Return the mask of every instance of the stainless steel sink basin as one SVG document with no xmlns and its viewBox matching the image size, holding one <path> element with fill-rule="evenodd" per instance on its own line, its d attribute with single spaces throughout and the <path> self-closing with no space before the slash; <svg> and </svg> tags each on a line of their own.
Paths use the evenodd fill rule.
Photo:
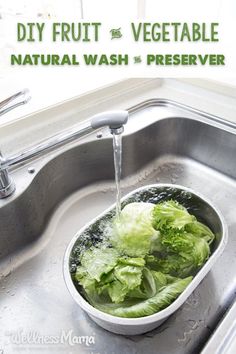
<svg viewBox="0 0 236 354">
<path fill-rule="evenodd" d="M 123 194 L 144 185 L 160 182 L 165 183 L 177 183 L 201 192 L 216 205 L 224 216 L 229 228 L 229 238 L 227 247 L 211 271 L 179 310 L 157 329 L 142 336 L 119 336 L 105 331 L 93 323 L 84 312 L 77 307 L 67 290 L 63 279 L 62 266 L 65 249 L 76 231 L 112 204 L 115 198 L 112 142 L 104 130 L 104 138 L 99 140 L 93 135 L 81 140 L 79 144 L 72 144 L 42 158 L 12 172 L 17 186 L 17 193 L 8 199 L 0 201 L 1 302 L 0 321 L 0 349 L 7 353 L 16 352 L 24 349 L 31 353 L 54 353 L 62 352 L 69 353 L 158 353 L 162 354 L 183 353 L 198 353 L 204 346 L 224 314 L 235 298 L 236 284 L 235 270 L 236 266 L 236 223 L 235 219 L 236 185 L 236 126 L 199 112 L 164 101 L 153 100 L 131 110 L 132 115 L 123 140 Z M 58 343 L 45 343 L 47 335 L 58 339 Z M 91 343 L 86 343 L 81 337 L 91 336 Z M 35 174 L 28 173 L 28 168 L 34 166 Z M 23 335 L 28 336 L 25 344 Z"/>
</svg>

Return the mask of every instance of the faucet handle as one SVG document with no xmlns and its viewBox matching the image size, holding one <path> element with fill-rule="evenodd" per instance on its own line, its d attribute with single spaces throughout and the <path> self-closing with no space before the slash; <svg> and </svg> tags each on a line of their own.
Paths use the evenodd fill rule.
<svg viewBox="0 0 236 354">
<path fill-rule="evenodd" d="M 101 113 L 98 114 L 92 117 L 91 122 L 91 127 L 94 129 L 98 129 L 105 126 L 109 126 L 110 130 L 113 132 L 120 129 L 124 127 L 122 126 L 127 123 L 129 115 L 128 111 L 124 110 L 118 110 L 116 111 L 108 111 Z"/>
<path fill-rule="evenodd" d="M 30 94 L 28 89 L 24 89 L 20 91 L 1 102 L 0 103 L 0 116 L 19 106 L 28 103 L 31 98 Z"/>
</svg>

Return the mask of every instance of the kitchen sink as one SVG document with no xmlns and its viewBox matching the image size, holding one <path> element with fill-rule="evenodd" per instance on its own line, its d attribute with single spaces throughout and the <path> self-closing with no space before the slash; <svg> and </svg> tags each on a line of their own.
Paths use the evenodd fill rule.
<svg viewBox="0 0 236 354">
<path fill-rule="evenodd" d="M 121 336 L 110 333 L 97 326 L 76 304 L 71 297 L 64 282 L 62 268 L 65 250 L 75 233 L 88 222 L 114 203 L 115 193 L 112 140 L 105 128 L 102 131 L 103 137 L 98 139 L 95 132 L 77 142 L 65 146 L 38 159 L 34 160 L 11 171 L 16 184 L 16 194 L 0 201 L 0 260 L 1 271 L 0 352 L 13 353 L 24 351 L 31 353 L 56 353 L 60 352 L 73 353 L 127 353 L 170 354 L 199 353 L 205 346 L 223 316 L 234 301 L 236 289 L 236 220 L 235 216 L 236 194 L 236 126 L 210 115 L 170 101 L 153 99 L 130 109 L 131 116 L 123 137 L 123 156 L 122 191 L 123 195 L 139 187 L 155 183 L 171 183 L 189 187 L 207 197 L 223 214 L 229 229 L 229 239 L 225 250 L 210 272 L 180 309 L 157 329 L 140 336 Z M 86 342 L 86 336 L 92 338 L 90 343 Z"/>
</svg>

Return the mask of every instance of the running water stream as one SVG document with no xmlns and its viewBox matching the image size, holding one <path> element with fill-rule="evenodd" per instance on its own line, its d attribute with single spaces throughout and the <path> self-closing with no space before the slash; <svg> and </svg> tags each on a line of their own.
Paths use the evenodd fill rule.
<svg viewBox="0 0 236 354">
<path fill-rule="evenodd" d="M 116 193 L 116 214 L 118 217 L 121 211 L 121 194 L 120 185 L 122 166 L 122 135 L 121 133 L 119 134 L 113 134 L 113 143 L 114 163 L 115 173 Z"/>
</svg>

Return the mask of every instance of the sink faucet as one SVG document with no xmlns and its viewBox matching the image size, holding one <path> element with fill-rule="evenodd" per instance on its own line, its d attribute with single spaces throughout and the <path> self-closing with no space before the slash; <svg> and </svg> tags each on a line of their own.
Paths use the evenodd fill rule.
<svg viewBox="0 0 236 354">
<path fill-rule="evenodd" d="M 0 116 L 3 115 L 11 110 L 27 103 L 30 99 L 29 90 L 27 89 L 22 89 L 24 90 L 20 91 L 6 99 L 0 103 Z M 7 169 L 2 168 L 2 165 L 5 161 L 0 150 L 0 199 L 4 198 L 14 193 L 15 189 L 15 185 L 10 177 Z"/>
<path fill-rule="evenodd" d="M 35 157 L 43 156 L 42 155 L 68 143 L 76 140 L 83 136 L 88 134 L 97 129 L 107 126 L 109 127 L 112 134 L 121 134 L 123 131 L 123 125 L 127 123 L 129 114 L 128 111 L 122 110 L 115 111 L 109 111 L 98 114 L 94 116 L 89 120 L 76 127 L 71 128 L 62 133 L 57 134 L 50 138 L 42 142 L 19 153 L 4 159 L 0 151 L 0 199 L 6 198 L 14 193 L 15 189 L 15 184 L 9 174 L 9 168 L 26 162 Z M 14 100 L 20 96 L 19 93 L 0 103 L 0 115 L 5 113 L 12 109 L 17 107 L 22 104 L 27 103 L 29 99 L 26 98 L 17 103 Z M 5 101 L 8 105 L 12 101 L 12 105 L 4 109 L 2 114 L 2 108 L 6 106 Z M 26 93 L 26 90 L 21 91 L 21 95 Z"/>
</svg>

